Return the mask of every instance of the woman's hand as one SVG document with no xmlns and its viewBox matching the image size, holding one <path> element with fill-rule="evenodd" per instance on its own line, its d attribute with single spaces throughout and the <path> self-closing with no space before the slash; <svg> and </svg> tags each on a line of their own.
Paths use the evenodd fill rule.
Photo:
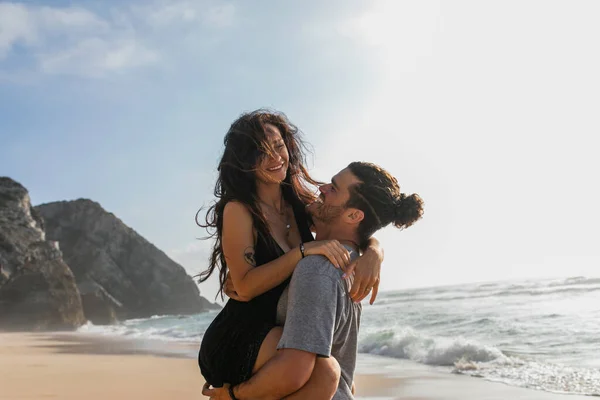
<svg viewBox="0 0 600 400">
<path fill-rule="evenodd" d="M 224 287 L 224 292 L 226 296 L 227 296 L 231 299 L 242 302 L 246 302 L 250 300 L 241 297 L 235 290 L 233 282 L 230 276 L 229 272 L 228 271 Z"/>
<path fill-rule="evenodd" d="M 320 241 L 315 241 L 304 243 L 304 255 L 323 255 L 337 268 L 345 271 L 351 260 L 349 251 L 337 240 L 324 240 Z"/>
<path fill-rule="evenodd" d="M 380 271 L 383 260 L 383 252 L 377 241 L 374 244 L 369 246 L 363 255 L 350 264 L 346 271 L 345 275 L 348 276 L 354 271 L 354 279 L 349 294 L 354 302 L 360 302 L 371 293 L 370 304 L 374 303 L 377 297 L 380 280 Z"/>
<path fill-rule="evenodd" d="M 202 394 L 210 398 L 210 400 L 231 400 L 231 397 L 229 393 L 229 384 L 224 384 L 223 387 L 217 388 L 211 388 L 209 384 L 205 383 L 202 390 Z"/>
</svg>

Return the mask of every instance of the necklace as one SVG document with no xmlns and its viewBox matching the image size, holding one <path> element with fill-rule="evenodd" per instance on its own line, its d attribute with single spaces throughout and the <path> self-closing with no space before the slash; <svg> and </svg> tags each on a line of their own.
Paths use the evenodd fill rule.
<svg viewBox="0 0 600 400">
<path fill-rule="evenodd" d="M 265 206 L 274 211 L 277 215 L 278 220 L 284 223 L 286 231 L 285 235 L 287 239 L 289 236 L 291 226 L 287 209 L 284 204 L 283 193 L 280 200 L 280 205 L 279 210 L 275 207 L 267 203 L 260 199 L 258 200 Z"/>
</svg>

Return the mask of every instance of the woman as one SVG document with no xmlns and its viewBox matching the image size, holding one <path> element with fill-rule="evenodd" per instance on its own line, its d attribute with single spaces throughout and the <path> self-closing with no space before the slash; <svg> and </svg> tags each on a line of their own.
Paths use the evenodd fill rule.
<svg viewBox="0 0 600 400">
<path fill-rule="evenodd" d="M 308 186 L 318 184 L 308 174 L 303 164 L 304 158 L 297 128 L 291 124 L 283 114 L 260 110 L 240 116 L 231 126 L 224 140 L 225 150 L 219 165 L 219 175 L 215 189 L 216 203 L 208 210 L 203 227 L 215 230 L 212 235 L 215 239 L 209 268 L 199 276 L 202 283 L 219 267 L 222 293 L 229 274 L 238 297 L 230 299 L 205 332 L 198 358 L 200 369 L 208 384 L 219 388 L 225 383 L 237 384 L 246 380 L 272 356 L 277 302 L 299 260 L 305 255 L 318 254 L 325 256 L 335 265 L 341 268 L 348 266 L 350 260 L 348 252 L 338 241 L 314 241 L 305 207 L 314 201 L 315 196 Z M 356 268 L 357 273 L 367 270 L 369 275 L 378 274 L 381 260 L 378 244 L 373 241 Z M 360 301 L 374 285 L 363 281 L 356 283 L 361 293 L 354 293 Z M 332 367 L 323 363 L 324 368 Z"/>
</svg>

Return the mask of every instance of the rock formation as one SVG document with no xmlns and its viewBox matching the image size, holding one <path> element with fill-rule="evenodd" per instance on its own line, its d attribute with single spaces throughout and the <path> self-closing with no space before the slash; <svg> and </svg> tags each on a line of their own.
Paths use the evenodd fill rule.
<svg viewBox="0 0 600 400">
<path fill-rule="evenodd" d="M 94 325 L 105 325 L 112 324 L 118 321 L 119 310 L 122 308 L 122 304 L 108 293 L 102 286 L 93 281 L 89 280 L 78 284 L 82 302 L 86 316 Z"/>
<path fill-rule="evenodd" d="M 110 324 L 120 319 L 148 317 L 159 314 L 190 314 L 220 308 L 200 296 L 196 284 L 183 268 L 112 214 L 105 211 L 99 204 L 89 200 L 63 201 L 32 207 L 27 190 L 20 184 L 9 178 L 0 177 L 0 330 L 51 330 L 74 329 L 89 320 L 96 324 Z"/>
<path fill-rule="evenodd" d="M 10 330 L 53 330 L 72 329 L 85 322 L 80 296 L 73 274 L 63 259 L 57 243 L 45 240 L 43 220 L 31 205 L 27 190 L 21 185 L 10 178 L 0 177 L 0 328 Z"/>
<path fill-rule="evenodd" d="M 159 314 L 192 314 L 219 307 L 200 297 L 197 285 L 181 266 L 173 261 L 163 252 L 143 238 L 114 215 L 106 211 L 97 203 L 90 200 L 81 199 L 73 201 L 63 201 L 40 205 L 35 208 L 44 219 L 47 237 L 60 243 L 66 263 L 71 267 L 80 289 L 84 294 L 84 310 L 89 320 L 109 318 L 113 312 L 120 319 L 129 318 L 141 318 Z"/>
</svg>

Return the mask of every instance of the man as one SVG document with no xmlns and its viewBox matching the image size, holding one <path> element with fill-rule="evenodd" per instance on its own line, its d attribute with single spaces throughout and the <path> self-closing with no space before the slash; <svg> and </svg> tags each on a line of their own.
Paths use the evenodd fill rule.
<svg viewBox="0 0 600 400">
<path fill-rule="evenodd" d="M 291 394 L 294 399 L 330 398 L 331 394 L 323 393 L 318 384 L 311 384 L 313 371 L 319 357 L 330 358 L 333 371 L 338 362 L 341 372 L 333 399 L 353 399 L 352 389 L 357 350 L 357 341 L 361 312 L 361 303 L 353 303 L 348 294 L 350 285 L 344 279 L 343 271 L 335 268 L 324 256 L 309 256 L 303 258 L 297 265 L 289 286 L 283 294 L 279 302 L 277 320 L 281 323 L 285 322 L 277 353 L 251 379 L 232 388 L 226 385 L 222 388 L 211 389 L 205 388 L 202 393 L 213 399 L 280 399 Z M 407 196 L 402 193 L 396 179 L 383 169 L 373 164 L 361 162 L 354 162 L 333 177 L 331 183 L 321 186 L 319 201 L 309 207 L 315 225 L 317 240 L 335 239 L 345 245 L 353 258 L 357 257 L 359 249 L 377 230 L 392 223 L 398 228 L 408 227 L 421 217 L 423 212 L 423 203 L 418 195 Z"/>
</svg>

